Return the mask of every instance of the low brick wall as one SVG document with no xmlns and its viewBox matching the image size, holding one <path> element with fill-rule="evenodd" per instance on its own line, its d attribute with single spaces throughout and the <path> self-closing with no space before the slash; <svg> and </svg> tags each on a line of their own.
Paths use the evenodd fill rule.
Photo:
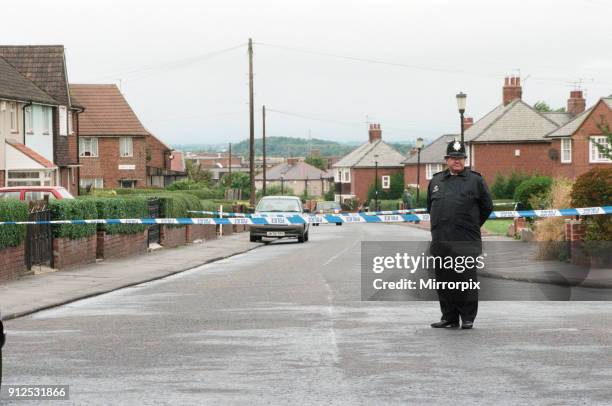
<svg viewBox="0 0 612 406">
<path fill-rule="evenodd" d="M 196 240 L 209 240 L 217 238 L 216 229 L 215 225 L 209 224 L 211 225 L 187 225 L 185 228 L 186 242 L 190 243 Z"/>
<path fill-rule="evenodd" d="M 170 227 L 166 225 L 161 225 L 160 235 L 161 245 L 167 248 L 177 247 L 186 243 L 186 231 L 184 226 L 178 227 Z"/>
<path fill-rule="evenodd" d="M 569 241 L 570 249 L 571 263 L 575 265 L 590 266 L 590 260 L 587 253 L 584 248 L 584 238 L 586 234 L 586 224 L 582 223 L 580 220 L 566 219 L 565 228 L 565 240 Z"/>
<path fill-rule="evenodd" d="M 223 235 L 229 235 L 233 234 L 233 229 L 234 225 L 230 224 L 224 224 L 222 225 L 221 226 L 223 231 Z"/>
<path fill-rule="evenodd" d="M 24 247 L 23 242 L 21 245 L 14 247 L 8 247 L 0 250 L 0 281 L 4 281 L 16 278 L 26 273 Z"/>
<path fill-rule="evenodd" d="M 246 231 L 247 231 L 247 225 L 241 224 L 234 224 L 233 227 L 233 232 L 236 233 L 240 233 Z"/>
<path fill-rule="evenodd" d="M 108 234 L 102 230 L 97 233 L 97 258 L 102 259 L 118 258 L 127 256 L 143 254 L 147 252 L 148 245 L 147 236 L 147 231 L 133 234 Z"/>
<path fill-rule="evenodd" d="M 53 244 L 54 269 L 65 269 L 96 262 L 97 238 L 95 234 L 90 236 L 79 239 L 72 240 L 68 238 L 54 238 Z"/>
</svg>

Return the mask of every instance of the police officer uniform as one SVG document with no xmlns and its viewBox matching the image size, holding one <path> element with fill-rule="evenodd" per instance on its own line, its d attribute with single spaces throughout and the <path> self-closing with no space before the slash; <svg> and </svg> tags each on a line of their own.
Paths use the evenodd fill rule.
<svg viewBox="0 0 612 406">
<path fill-rule="evenodd" d="M 492 211 L 492 200 L 487 186 L 483 178 L 479 173 L 465 167 L 461 172 L 454 174 L 448 169 L 434 174 L 428 186 L 427 201 L 427 209 L 430 216 L 431 234 L 432 238 L 430 253 L 435 256 L 449 257 L 466 256 L 479 256 L 482 251 L 480 228 Z M 439 289 L 438 293 L 442 314 L 441 322 L 432 324 L 432 327 L 458 327 L 460 317 L 464 328 L 471 328 L 477 313 L 478 303 L 477 290 L 462 291 L 454 289 Z M 476 269 L 461 271 L 436 268 L 436 280 L 450 282 L 477 281 Z M 448 144 L 446 158 L 452 157 L 465 158 L 465 145 L 459 141 L 453 141 Z"/>
</svg>

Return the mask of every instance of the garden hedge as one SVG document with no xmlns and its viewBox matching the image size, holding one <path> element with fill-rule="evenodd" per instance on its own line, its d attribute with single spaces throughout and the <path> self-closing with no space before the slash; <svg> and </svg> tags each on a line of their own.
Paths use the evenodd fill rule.
<svg viewBox="0 0 612 406">
<path fill-rule="evenodd" d="M 547 176 L 537 176 L 526 179 L 516 187 L 514 195 L 514 201 L 522 203 L 523 207 L 527 209 L 532 209 L 532 205 L 529 201 L 530 198 L 535 196 L 544 194 L 548 192 L 552 185 L 552 178 Z"/>
<path fill-rule="evenodd" d="M 51 211 L 51 220 L 97 219 L 97 208 L 94 199 L 67 199 L 65 200 L 53 200 L 49 202 L 49 207 Z M 59 238 L 79 239 L 90 236 L 96 233 L 97 224 L 57 224 L 53 226 L 54 237 Z"/>
<path fill-rule="evenodd" d="M 95 202 L 99 219 L 104 219 L 129 218 L 133 219 L 148 218 L 148 199 L 143 196 L 131 196 L 129 197 L 120 197 L 98 198 L 90 199 Z M 104 231 L 108 234 L 131 234 L 143 232 L 147 227 L 147 225 L 129 224 L 101 224 L 97 226 L 99 230 Z"/>
<path fill-rule="evenodd" d="M 0 200 L 0 221 L 28 221 L 28 204 L 22 201 L 11 199 L 4 200 Z M 24 225 L 0 225 L 0 249 L 19 245 L 25 240 L 26 226 Z"/>
</svg>

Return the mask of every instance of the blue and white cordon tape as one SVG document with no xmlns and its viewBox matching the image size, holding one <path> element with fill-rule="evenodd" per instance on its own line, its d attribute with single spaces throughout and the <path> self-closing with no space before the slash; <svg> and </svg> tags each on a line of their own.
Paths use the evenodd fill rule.
<svg viewBox="0 0 612 406">
<path fill-rule="evenodd" d="M 142 224 L 146 225 L 161 224 L 181 225 L 230 224 L 251 224 L 255 225 L 276 224 L 280 225 L 314 223 L 374 223 L 397 222 L 429 221 L 429 214 L 379 214 L 375 215 L 366 213 L 344 213 L 342 214 L 301 214 L 274 216 L 262 216 L 217 218 L 153 218 L 131 219 L 96 219 L 74 220 L 28 221 L 10 221 L 0 222 L 0 225 L 54 224 Z M 575 216 L 606 215 L 612 214 L 612 206 L 605 206 L 601 207 L 573 208 L 544 210 L 506 211 L 491 212 L 490 219 L 527 217 L 552 217 Z"/>
</svg>

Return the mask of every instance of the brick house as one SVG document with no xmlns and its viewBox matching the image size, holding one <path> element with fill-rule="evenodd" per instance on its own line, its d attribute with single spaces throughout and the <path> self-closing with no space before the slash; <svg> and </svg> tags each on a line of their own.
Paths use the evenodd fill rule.
<svg viewBox="0 0 612 406">
<path fill-rule="evenodd" d="M 446 169 L 446 163 L 444 158 L 448 143 L 456 139 L 460 139 L 460 135 L 450 134 L 445 134 L 434 140 L 422 149 L 420 155 L 419 177 L 417 179 L 417 163 L 418 159 L 416 151 L 412 152 L 410 156 L 404 162 L 404 182 L 406 186 L 417 188 L 417 180 L 420 189 L 424 189 L 435 173 Z"/>
<path fill-rule="evenodd" d="M 165 187 L 178 180 L 185 179 L 186 175 L 183 154 L 172 149 L 151 133 L 148 133 L 145 139 L 146 145 L 146 187 Z"/>
<path fill-rule="evenodd" d="M 603 123 L 612 124 L 612 96 L 599 99 L 592 107 L 584 111 L 585 101 L 581 91 L 573 91 L 568 102 L 568 108 L 574 107 L 579 113 L 570 121 L 558 129 L 545 136 L 552 141 L 548 155 L 552 167 L 551 171 L 553 176 L 573 179 L 591 169 L 605 165 L 612 168 L 612 160 L 603 156 L 596 147 L 593 141 L 597 141 L 600 144 L 606 144 L 607 141 L 598 125 Z"/>
<path fill-rule="evenodd" d="M 297 195 L 302 195 L 305 191 L 310 196 L 321 196 L 332 187 L 333 176 L 331 172 L 325 171 L 311 165 L 299 158 L 287 158 L 287 162 L 279 164 L 267 169 L 266 174 L 266 187 L 275 186 L 289 188 Z M 256 190 L 262 190 L 263 186 L 263 173 L 260 173 L 255 176 L 255 184 Z"/>
<path fill-rule="evenodd" d="M 143 188 L 148 185 L 147 176 L 147 136 L 151 136 L 143 126 L 117 87 L 112 84 L 70 84 L 70 91 L 77 104 L 83 106 L 84 110 L 79 116 L 78 148 L 81 167 L 80 172 L 80 187 L 111 188 Z"/>
<path fill-rule="evenodd" d="M 69 138 L 77 136 L 74 129 L 72 115 L 78 114 L 80 109 L 72 104 L 69 92 L 67 70 L 63 45 L 35 45 L 31 46 L 0 46 L 0 56 L 12 66 L 23 76 L 31 81 L 40 89 L 53 98 L 55 107 L 51 107 L 52 124 L 53 152 L 53 162 L 58 167 L 54 184 L 63 186 L 74 194 L 78 194 L 77 179 L 77 172 L 78 158 L 75 153 L 71 153 L 69 146 Z"/>
<path fill-rule="evenodd" d="M 497 174 L 507 174 L 513 171 L 521 171 L 532 174 L 553 175 L 553 163 L 551 156 L 552 139 L 546 136 L 572 120 L 576 114 L 580 113 L 580 107 L 571 97 L 568 103 L 573 107 L 566 112 L 539 112 L 522 100 L 522 89 L 519 77 L 511 77 L 505 79 L 501 104 L 496 107 L 466 130 L 464 136 L 467 143 L 470 159 L 469 165 L 484 176 L 488 183 L 492 183 Z"/>
<path fill-rule="evenodd" d="M 371 185 L 375 184 L 377 171 L 379 185 L 384 189 L 389 188 L 391 175 L 402 172 L 404 168 L 404 156 L 382 140 L 382 131 L 379 124 L 370 124 L 368 142 L 364 143 L 332 165 L 335 185 L 335 201 L 342 202 L 347 199 L 355 198 L 361 203 L 367 201 L 368 190 Z"/>
<path fill-rule="evenodd" d="M 52 116 L 53 110 L 57 108 L 58 102 L 28 79 L 4 59 L 0 56 L 0 186 L 34 186 L 55 185 L 59 177 L 57 165 L 53 164 L 54 152 Z"/>
</svg>

